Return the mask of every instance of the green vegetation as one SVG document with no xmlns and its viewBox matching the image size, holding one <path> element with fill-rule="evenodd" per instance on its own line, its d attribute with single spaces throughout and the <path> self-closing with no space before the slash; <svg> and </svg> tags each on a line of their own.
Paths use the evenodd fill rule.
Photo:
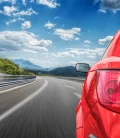
<svg viewBox="0 0 120 138">
<path fill-rule="evenodd" d="M 32 75 L 32 74 L 26 71 L 23 71 L 25 70 L 18 68 L 20 67 L 8 59 L 6 58 L 7 59 L 1 58 L 0 59 L 0 72 L 14 75 Z"/>
</svg>

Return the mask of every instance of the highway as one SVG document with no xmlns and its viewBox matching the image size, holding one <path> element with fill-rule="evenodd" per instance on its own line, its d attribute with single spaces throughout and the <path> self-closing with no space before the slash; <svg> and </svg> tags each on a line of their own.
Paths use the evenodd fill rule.
<svg viewBox="0 0 120 138">
<path fill-rule="evenodd" d="M 3 91 L 0 95 L 0 138 L 75 138 L 75 114 L 76 106 L 81 96 L 81 91 L 82 83 L 73 81 L 56 78 L 48 77 L 40 77 L 34 82 L 28 85 L 21 87 L 17 89 L 13 89 L 9 91 Z"/>
</svg>

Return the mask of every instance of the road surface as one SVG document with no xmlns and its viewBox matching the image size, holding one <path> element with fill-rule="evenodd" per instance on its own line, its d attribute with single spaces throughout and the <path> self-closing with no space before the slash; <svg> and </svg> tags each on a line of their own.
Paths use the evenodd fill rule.
<svg viewBox="0 0 120 138">
<path fill-rule="evenodd" d="M 0 138 L 75 138 L 75 109 L 81 95 L 81 88 L 82 84 L 77 82 L 62 79 L 47 77 L 43 77 L 41 78 L 40 78 L 35 82 L 21 88 L 5 92 L 0 94 Z"/>
</svg>

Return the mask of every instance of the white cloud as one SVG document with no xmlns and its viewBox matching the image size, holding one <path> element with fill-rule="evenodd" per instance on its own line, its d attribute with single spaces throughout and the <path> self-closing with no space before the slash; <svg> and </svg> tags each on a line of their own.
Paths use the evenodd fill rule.
<svg viewBox="0 0 120 138">
<path fill-rule="evenodd" d="M 26 5 L 26 0 L 22 0 L 23 5 L 27 6 Z"/>
<path fill-rule="evenodd" d="M 68 64 L 68 65 L 75 66 L 77 63 L 77 61 L 70 61 Z"/>
<path fill-rule="evenodd" d="M 105 48 L 100 48 L 92 49 L 88 48 L 84 49 L 82 48 L 80 49 L 74 48 L 70 49 L 66 49 L 67 51 L 52 53 L 52 56 L 57 58 L 64 58 L 65 62 L 67 58 L 68 60 L 69 58 L 68 62 L 69 61 L 73 59 L 79 61 L 86 60 L 90 61 L 92 60 L 96 61 L 99 60 L 99 59 L 103 54 L 105 50 Z M 75 64 L 76 62 L 71 62 L 71 64 Z"/>
<path fill-rule="evenodd" d="M 51 53 L 53 54 L 51 55 L 58 58 L 63 57 L 74 57 L 74 55 L 66 51 L 64 52 Z"/>
<path fill-rule="evenodd" d="M 81 39 L 78 37 L 75 38 L 76 42 L 77 41 Z"/>
<path fill-rule="evenodd" d="M 30 21 L 26 21 L 22 23 L 22 27 L 20 28 L 24 29 L 28 29 L 31 28 L 31 22 Z"/>
<path fill-rule="evenodd" d="M 38 5 L 39 4 L 48 6 L 50 8 L 57 8 L 55 7 L 60 6 L 60 4 L 55 1 L 57 0 L 37 0 Z"/>
<path fill-rule="evenodd" d="M 89 40 L 85 40 L 84 43 L 87 44 L 91 44 L 91 41 Z"/>
<path fill-rule="evenodd" d="M 49 21 L 47 21 L 49 22 L 45 24 L 45 25 L 43 26 L 47 28 L 50 29 L 54 28 L 56 24 L 54 24 Z"/>
<path fill-rule="evenodd" d="M 3 12 L 4 11 L 0 10 L 0 14 L 3 14 Z"/>
<path fill-rule="evenodd" d="M 0 10 L 0 14 L 3 14 L 7 16 L 14 16 L 14 18 L 22 16 L 26 16 L 37 15 L 38 13 L 31 8 L 30 8 L 26 10 L 19 11 L 19 9 L 18 8 L 13 6 L 9 7 L 10 6 L 5 6 L 4 5 L 3 10 L 4 11 Z"/>
<path fill-rule="evenodd" d="M 95 0 L 95 5 L 97 3 L 101 3 L 101 6 L 102 8 L 112 10 L 114 12 L 118 10 L 120 10 L 120 0 Z"/>
<path fill-rule="evenodd" d="M 76 35 L 80 35 L 79 34 L 81 30 L 81 28 L 73 28 L 68 30 L 62 29 L 56 29 L 54 32 L 54 34 L 59 36 L 61 39 L 66 40 L 75 40 L 76 39 Z"/>
<path fill-rule="evenodd" d="M 33 53 L 44 52 L 48 52 L 48 49 L 44 47 L 39 47 L 38 49 L 37 47 L 34 49 L 23 49 L 24 52 Z"/>
<path fill-rule="evenodd" d="M 89 40 L 85 40 L 84 43 L 87 44 L 91 44 L 91 41 Z"/>
<path fill-rule="evenodd" d="M 35 2 L 33 1 L 35 0 L 30 0 L 31 3 Z"/>
<path fill-rule="evenodd" d="M 29 49 L 23 49 L 24 52 L 33 53 L 33 54 L 36 54 L 37 53 L 37 51 L 34 51 Z M 46 49 L 45 49 L 46 50 Z M 46 52 L 47 52 L 47 51 Z"/>
<path fill-rule="evenodd" d="M 8 25 L 12 23 L 17 22 L 17 20 L 15 19 L 13 19 L 6 22 L 7 26 Z"/>
<path fill-rule="evenodd" d="M 108 45 L 111 41 L 113 38 L 113 36 L 108 36 L 102 39 L 99 39 L 98 42 L 100 45 Z"/>
<path fill-rule="evenodd" d="M 52 45 L 52 41 L 51 40 L 47 40 L 41 39 L 40 41 L 40 45 L 46 47 L 47 47 Z"/>
<path fill-rule="evenodd" d="M 71 49 L 69 52 L 75 55 L 79 56 L 80 55 L 84 55 L 84 52 L 80 51 L 82 50 L 76 49 Z"/>
<path fill-rule="evenodd" d="M 15 4 L 16 2 L 16 0 L 0 0 L 0 3 L 5 2 L 11 2 L 9 3 Z"/>
<path fill-rule="evenodd" d="M 13 16 L 30 16 L 34 14 L 37 15 L 39 13 L 35 12 L 32 8 L 30 8 L 25 11 L 23 10 L 19 12 L 13 13 Z"/>
<path fill-rule="evenodd" d="M 40 39 L 42 40 L 37 39 L 37 36 L 34 34 L 29 32 L 23 31 L 2 31 L 4 32 L 0 32 L 0 51 L 11 51 L 9 50 L 16 51 L 20 51 L 20 50 L 29 52 L 31 51 L 35 53 L 36 52 L 47 52 L 48 50 L 49 49 L 45 48 L 52 45 L 52 41 L 50 40 L 46 40 Z"/>
<path fill-rule="evenodd" d="M 82 56 L 92 58 L 96 58 L 96 56 L 102 56 L 103 52 L 104 54 L 105 49 L 103 48 L 89 49 L 90 48 L 86 49 L 82 49 L 84 48 L 79 49 L 73 48 L 75 49 L 69 49 L 69 53 L 73 54 L 77 56 Z"/>
<path fill-rule="evenodd" d="M 20 18 L 12 19 L 6 22 L 7 26 L 8 25 L 15 22 L 20 21 L 24 21 L 26 19 L 22 18 L 18 17 Z"/>
<path fill-rule="evenodd" d="M 59 16 L 55 16 L 54 19 L 56 19 L 61 18 Z"/>
<path fill-rule="evenodd" d="M 13 6 L 9 7 L 10 6 L 5 6 L 3 7 L 4 11 L 2 13 L 7 16 L 11 16 L 12 13 L 16 11 L 18 11 L 18 9 L 17 8 Z"/>
<path fill-rule="evenodd" d="M 99 9 L 98 12 L 105 13 L 107 13 L 106 10 L 102 9 Z"/>
</svg>

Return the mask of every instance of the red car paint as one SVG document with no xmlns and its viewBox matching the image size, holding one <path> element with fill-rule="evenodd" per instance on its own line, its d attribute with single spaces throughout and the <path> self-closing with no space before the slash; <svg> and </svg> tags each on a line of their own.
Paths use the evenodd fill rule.
<svg viewBox="0 0 120 138">
<path fill-rule="evenodd" d="M 120 80 L 120 31 L 118 31 L 118 32 L 114 37 L 111 43 L 107 49 L 101 60 L 92 67 L 90 69 L 88 72 L 87 76 L 82 88 L 82 97 L 79 102 L 76 109 L 76 138 L 88 138 L 92 134 L 93 137 L 100 138 L 120 138 L 120 88 L 120 84 L 119 86 Z M 112 89 L 115 85 L 116 88 L 113 93 Z M 115 84 L 111 82 L 114 80 Z M 106 88 L 110 87 L 110 89 Z M 118 83 L 115 82 L 117 81 Z M 107 89 L 108 91 L 105 90 Z"/>
</svg>

